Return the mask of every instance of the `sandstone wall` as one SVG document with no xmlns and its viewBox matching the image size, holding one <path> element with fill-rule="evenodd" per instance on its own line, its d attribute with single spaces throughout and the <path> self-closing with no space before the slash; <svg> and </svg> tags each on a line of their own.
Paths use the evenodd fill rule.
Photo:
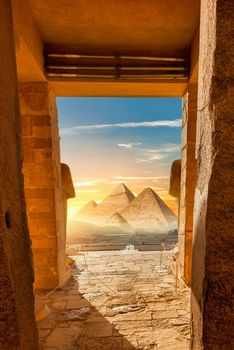
<svg viewBox="0 0 234 350">
<path fill-rule="evenodd" d="M 68 277 L 68 272 L 65 266 L 65 241 L 66 239 L 65 230 L 63 197 L 62 188 L 58 125 L 56 103 L 55 98 L 50 96 L 47 82 L 35 82 L 33 83 L 20 83 L 20 103 L 22 126 L 24 158 L 23 167 L 27 213 L 31 240 L 32 240 L 33 256 L 35 271 L 35 289 L 46 289 L 54 288 Z"/>
<path fill-rule="evenodd" d="M 19 116 L 16 70 L 11 13 L 10 1 L 0 0 L 0 41 L 1 45 L 0 56 L 0 349 L 5 350 L 13 349 L 24 350 L 38 350 L 37 331 L 34 316 L 34 301 L 32 285 L 33 278 L 30 243 L 26 219 L 23 187 Z"/>
<path fill-rule="evenodd" d="M 180 208 L 179 220 L 178 243 L 180 255 L 179 256 L 179 271 L 186 284 L 190 286 L 191 282 L 191 272 L 192 250 L 193 217 L 194 201 L 194 196 L 197 172 L 195 153 L 196 132 L 197 110 L 197 83 L 190 83 L 187 92 L 183 98 L 182 132 L 182 140 L 181 179 Z"/>
<path fill-rule="evenodd" d="M 171 166 L 170 179 L 170 181 L 169 194 L 174 197 L 176 198 L 180 198 L 181 182 L 181 159 L 178 159 L 174 161 L 173 162 Z"/>
<path fill-rule="evenodd" d="M 233 0 L 201 0 L 201 9 L 200 50 L 199 67 L 197 145 L 198 179 L 196 188 L 194 226 L 193 254 L 192 289 L 192 349 L 219 350 L 226 350 L 233 349 L 233 320 L 232 299 L 233 277 L 233 222 L 234 218 L 233 203 L 234 192 L 233 187 L 234 170 L 233 163 L 234 137 L 233 133 L 234 117 L 233 103 L 234 95 L 233 79 L 234 71 L 234 54 L 233 33 L 234 21 Z"/>
<path fill-rule="evenodd" d="M 180 221 L 180 203 L 181 183 L 181 159 L 178 159 L 174 161 L 173 162 L 171 166 L 170 177 L 170 179 L 169 194 L 174 197 L 176 198 L 177 212 L 177 224 L 179 229 Z"/>
</svg>

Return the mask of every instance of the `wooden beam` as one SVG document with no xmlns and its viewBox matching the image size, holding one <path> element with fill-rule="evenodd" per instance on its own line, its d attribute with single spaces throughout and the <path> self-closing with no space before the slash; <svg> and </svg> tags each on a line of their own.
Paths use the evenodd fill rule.
<svg viewBox="0 0 234 350">
<path fill-rule="evenodd" d="M 51 94 L 55 96 L 70 96 L 72 97 L 77 96 L 83 97 L 87 96 L 98 97 L 182 97 L 187 89 L 187 79 L 177 81 L 173 80 L 152 82 L 136 82 L 128 81 L 120 82 L 122 81 L 114 82 L 105 82 L 101 81 L 97 82 L 73 81 L 60 81 L 53 80 L 49 81 L 49 85 L 51 90 Z"/>
</svg>

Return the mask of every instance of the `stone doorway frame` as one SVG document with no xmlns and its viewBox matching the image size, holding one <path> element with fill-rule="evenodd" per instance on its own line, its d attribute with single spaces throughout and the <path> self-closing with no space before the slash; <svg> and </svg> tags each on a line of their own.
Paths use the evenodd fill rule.
<svg viewBox="0 0 234 350">
<path fill-rule="evenodd" d="M 233 111 L 232 107 L 233 89 L 233 54 L 232 35 L 233 21 L 232 0 L 202 0 L 200 22 L 197 133 L 196 141 L 197 177 L 195 192 L 195 205 L 193 218 L 192 269 L 191 285 L 192 291 L 192 350 L 231 348 L 230 334 L 232 334 L 231 312 L 232 250 L 232 228 L 233 214 L 231 210 L 233 197 L 231 157 L 231 149 L 233 149 Z M 1 171 L 3 175 L 0 183 L 1 197 L 0 207 L 1 219 L 1 259 L 2 267 L 1 272 L 5 282 L 0 288 L 2 301 L 6 307 L 4 312 L 9 321 L 9 328 L 2 331 L 4 344 L 20 349 L 38 349 L 35 322 L 33 316 L 32 272 L 30 257 L 29 237 L 25 212 L 23 182 L 21 174 L 22 155 L 20 141 L 19 111 L 14 43 L 11 2 L 3 0 L 0 3 L 1 28 L 0 35 L 4 49 L 0 55 L 1 83 L 2 88 L 0 96 L 2 124 L 0 129 L 3 136 L 0 142 L 1 152 Z M 197 66 L 191 58 L 191 73 Z M 185 246 L 191 246 L 189 235 Z M 191 57 L 197 57 L 198 48 Z M 57 264 L 57 272 L 61 272 Z M 25 319 L 25 309 L 28 314 Z"/>
</svg>

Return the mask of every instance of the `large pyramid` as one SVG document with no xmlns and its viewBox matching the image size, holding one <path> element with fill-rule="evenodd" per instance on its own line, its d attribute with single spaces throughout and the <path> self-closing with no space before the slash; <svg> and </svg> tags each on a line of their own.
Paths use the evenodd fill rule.
<svg viewBox="0 0 234 350">
<path fill-rule="evenodd" d="M 85 220 L 85 221 L 89 220 L 92 216 L 95 208 L 97 207 L 97 203 L 94 201 L 90 201 L 83 207 L 82 207 L 79 212 L 78 210 L 77 217 L 82 220 L 86 219 Z"/>
<path fill-rule="evenodd" d="M 99 204 L 97 206 L 93 212 L 93 217 L 94 221 L 98 224 L 103 224 L 103 225 L 107 224 L 109 218 L 116 212 L 118 212 L 124 209 L 135 197 L 131 191 L 129 190 L 125 184 L 120 184 L 112 191 L 110 195 L 109 195 Z"/>
<path fill-rule="evenodd" d="M 176 216 L 171 210 L 157 194 L 150 188 L 145 188 L 131 203 L 120 212 L 121 215 L 135 230 L 140 229 L 145 231 L 156 232 L 165 232 L 171 229 L 176 222 Z"/>
</svg>

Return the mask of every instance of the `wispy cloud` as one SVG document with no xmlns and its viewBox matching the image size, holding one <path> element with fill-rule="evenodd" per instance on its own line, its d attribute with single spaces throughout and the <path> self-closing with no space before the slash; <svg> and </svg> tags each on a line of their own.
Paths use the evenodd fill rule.
<svg viewBox="0 0 234 350">
<path fill-rule="evenodd" d="M 127 150 L 132 149 L 136 146 L 138 151 L 137 156 L 135 159 L 136 163 L 151 163 L 152 161 L 165 159 L 165 158 L 169 157 L 169 154 L 172 153 L 178 152 L 180 149 L 180 145 L 178 144 L 169 144 L 161 145 L 160 147 L 156 148 L 150 148 L 138 147 L 142 145 L 139 141 L 138 143 L 119 143 L 118 146 Z"/>
<path fill-rule="evenodd" d="M 181 119 L 177 119 L 173 120 L 157 120 L 153 121 L 133 122 L 116 123 L 110 124 L 100 124 L 80 125 L 68 128 L 61 128 L 60 133 L 64 135 L 67 134 L 75 134 L 80 131 L 85 130 L 105 129 L 110 128 L 127 128 L 148 127 L 171 127 L 175 128 L 180 127 L 182 123 Z"/>
<path fill-rule="evenodd" d="M 134 181 L 139 180 L 151 180 L 156 181 L 154 180 L 168 179 L 168 176 L 115 176 L 114 179 L 119 180 L 125 181 L 134 180 Z"/>
<path fill-rule="evenodd" d="M 87 180 L 82 181 L 84 180 L 82 180 L 74 182 L 74 186 L 75 188 L 84 187 L 96 186 L 101 183 L 105 183 L 108 181 L 105 179 L 89 179 Z"/>
<path fill-rule="evenodd" d="M 163 154 L 158 153 L 157 154 L 151 155 L 150 155 L 148 159 L 150 160 L 148 161 L 161 160 L 167 158 L 167 155 L 162 153 Z"/>
<path fill-rule="evenodd" d="M 119 143 L 118 146 L 121 148 L 130 149 L 134 147 L 135 146 L 139 146 L 142 144 L 139 142 L 135 143 L 126 143 L 128 144 L 123 143 Z"/>
<path fill-rule="evenodd" d="M 180 149 L 180 145 L 178 144 L 166 144 L 161 146 L 157 148 L 142 148 L 141 151 L 140 157 L 135 158 L 136 163 L 151 163 L 152 161 L 165 159 L 165 158 L 169 157 L 170 153 L 174 153 L 179 151 Z"/>
<path fill-rule="evenodd" d="M 87 189 L 82 189 L 76 188 L 75 192 L 79 194 L 80 193 L 97 193 L 101 191 L 97 189 L 93 190 Z"/>
<path fill-rule="evenodd" d="M 152 162 L 148 159 L 138 158 L 139 157 L 135 158 L 135 162 L 140 164 L 143 163 L 150 163 Z"/>
<path fill-rule="evenodd" d="M 178 144 L 167 144 L 165 145 L 164 145 L 158 148 L 144 148 L 143 150 L 148 153 L 171 153 L 176 152 L 180 150 L 180 145 Z"/>
<path fill-rule="evenodd" d="M 160 187 L 152 186 L 152 185 L 149 187 L 156 191 L 164 192 L 168 192 L 167 193 L 169 192 L 164 189 L 166 188 Z M 145 186 L 146 185 L 140 185 L 136 186 L 139 188 L 143 188 L 144 190 Z"/>
<path fill-rule="evenodd" d="M 148 156 L 144 158 L 143 159 L 144 155 L 142 155 L 142 158 L 135 158 L 135 162 L 139 164 L 146 163 L 151 163 L 156 160 L 161 160 L 167 158 L 165 155 L 161 155 L 157 154 L 158 155 L 154 155 Z"/>
</svg>

